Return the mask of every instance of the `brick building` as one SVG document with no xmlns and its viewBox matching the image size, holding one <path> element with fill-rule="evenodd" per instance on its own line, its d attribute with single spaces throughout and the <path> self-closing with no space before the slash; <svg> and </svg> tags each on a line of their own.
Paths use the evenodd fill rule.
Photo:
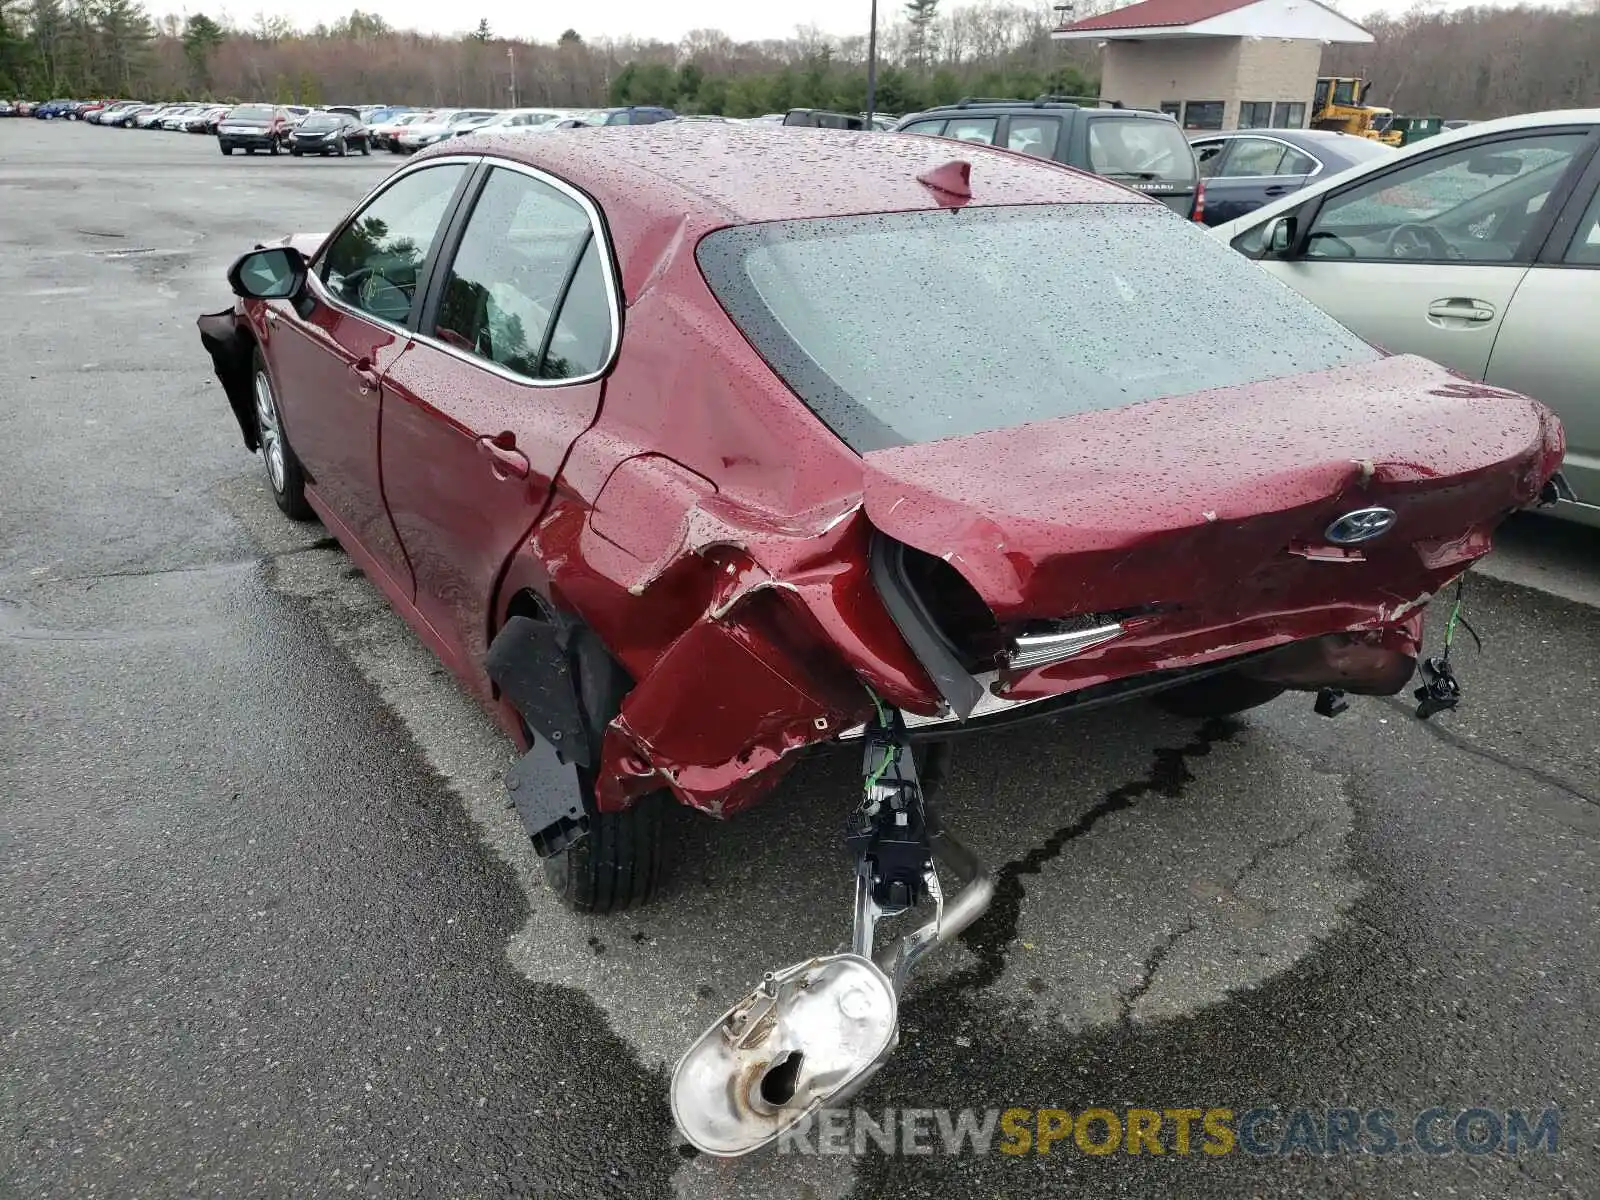
<svg viewBox="0 0 1600 1200">
<path fill-rule="evenodd" d="M 1189 131 L 1306 126 L 1324 44 L 1373 42 L 1368 31 L 1314 0 L 1148 0 L 1064 25 L 1052 35 L 1061 40 L 1094 40 L 1102 44 L 1100 97 L 1130 106 L 1170 112 Z"/>
</svg>

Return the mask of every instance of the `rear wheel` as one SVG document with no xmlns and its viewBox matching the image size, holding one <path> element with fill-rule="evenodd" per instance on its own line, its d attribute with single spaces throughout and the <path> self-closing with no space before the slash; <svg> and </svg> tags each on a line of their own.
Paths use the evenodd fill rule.
<svg viewBox="0 0 1600 1200">
<path fill-rule="evenodd" d="M 233 147 L 226 143 L 220 143 L 220 152 L 225 156 L 230 156 L 233 152 Z"/>
<path fill-rule="evenodd" d="M 1250 678 L 1230 670 L 1156 693 L 1152 698 L 1157 706 L 1175 715 L 1193 718 L 1207 718 L 1233 715 L 1266 704 L 1287 690 L 1282 686 Z"/>
<path fill-rule="evenodd" d="M 247 155 L 254 155 L 256 151 L 256 148 L 252 146 L 248 146 L 244 148 Z"/>
<path fill-rule="evenodd" d="M 311 520 L 315 515 L 305 497 L 305 480 L 303 471 L 286 438 L 274 388 L 263 357 L 258 347 L 254 352 L 252 364 L 252 388 L 259 446 L 275 501 L 284 514 L 295 520 Z"/>
<path fill-rule="evenodd" d="M 592 779 L 588 772 L 579 772 L 590 823 L 587 833 L 578 843 L 555 855 L 542 860 L 547 882 L 562 903 L 578 912 L 601 914 L 623 911 L 650 901 L 666 877 L 666 826 L 672 798 L 664 793 L 651 793 L 621 813 L 599 813 L 594 810 Z"/>
<path fill-rule="evenodd" d="M 547 882 L 560 900 L 575 911 L 598 914 L 618 912 L 649 902 L 667 878 L 670 825 L 676 815 L 676 803 L 668 791 L 660 791 L 641 797 L 623 813 L 600 813 L 595 798 L 593 773 L 580 769 L 577 773 L 589 826 L 585 837 L 562 852 L 542 860 Z M 593 745 L 599 748 L 604 730 L 619 710 L 632 682 L 593 633 L 579 628 L 572 641 L 576 678 Z"/>
<path fill-rule="evenodd" d="M 345 140 L 341 137 L 336 144 L 336 152 L 338 157 L 345 157 L 348 153 L 348 148 Z"/>
<path fill-rule="evenodd" d="M 280 142 L 277 137 L 273 137 L 270 141 L 269 148 L 269 153 L 275 156 L 280 153 Z"/>
<path fill-rule="evenodd" d="M 371 152 L 371 145 L 368 139 L 363 138 L 360 143 L 360 153 L 364 156 L 369 156 Z"/>
</svg>

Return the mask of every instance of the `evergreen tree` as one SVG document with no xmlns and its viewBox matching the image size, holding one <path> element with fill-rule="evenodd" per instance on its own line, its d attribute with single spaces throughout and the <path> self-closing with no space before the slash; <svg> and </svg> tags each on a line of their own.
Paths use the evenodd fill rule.
<svg viewBox="0 0 1600 1200">
<path fill-rule="evenodd" d="M 204 14 L 197 14 L 189 17 L 185 23 L 181 38 L 184 55 L 188 63 L 193 81 L 197 89 L 203 93 L 209 90 L 210 84 L 209 62 L 211 54 L 225 39 L 224 31 L 218 23 Z"/>
<path fill-rule="evenodd" d="M 906 11 L 909 27 L 907 51 L 912 63 L 922 69 L 927 69 L 936 57 L 938 36 L 935 24 L 939 0 L 907 0 Z"/>
</svg>

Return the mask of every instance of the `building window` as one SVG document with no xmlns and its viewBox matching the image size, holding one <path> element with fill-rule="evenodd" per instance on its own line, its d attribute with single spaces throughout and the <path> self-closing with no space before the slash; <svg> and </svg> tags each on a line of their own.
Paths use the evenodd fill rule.
<svg viewBox="0 0 1600 1200">
<path fill-rule="evenodd" d="M 1171 116 L 1176 120 L 1180 120 L 1182 111 L 1182 101 L 1165 101 L 1160 103 L 1160 111 L 1164 114 Z"/>
<path fill-rule="evenodd" d="M 1272 126 L 1278 128 L 1303 128 L 1305 124 L 1306 104 L 1298 102 L 1294 103 L 1279 102 L 1275 105 L 1272 120 Z"/>
<path fill-rule="evenodd" d="M 1225 101 L 1194 101 L 1185 101 L 1183 123 L 1185 130 L 1219 130 L 1223 128 Z"/>
<path fill-rule="evenodd" d="M 1273 114 L 1273 102 L 1241 102 L 1237 128 L 1242 129 L 1271 128 Z"/>
</svg>

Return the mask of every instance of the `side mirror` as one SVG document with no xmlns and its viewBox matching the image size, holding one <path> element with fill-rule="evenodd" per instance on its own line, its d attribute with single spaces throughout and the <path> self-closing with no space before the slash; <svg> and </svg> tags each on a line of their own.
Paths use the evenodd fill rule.
<svg viewBox="0 0 1600 1200">
<path fill-rule="evenodd" d="M 308 267 L 305 257 L 293 247 L 273 247 L 249 252 L 240 257 L 228 271 L 227 278 L 233 292 L 241 298 L 295 300 L 305 288 Z"/>
<path fill-rule="evenodd" d="M 1262 244 L 1266 252 L 1278 257 L 1288 257 L 1294 245 L 1296 233 L 1296 218 L 1290 214 L 1271 218 L 1262 229 Z"/>
</svg>

